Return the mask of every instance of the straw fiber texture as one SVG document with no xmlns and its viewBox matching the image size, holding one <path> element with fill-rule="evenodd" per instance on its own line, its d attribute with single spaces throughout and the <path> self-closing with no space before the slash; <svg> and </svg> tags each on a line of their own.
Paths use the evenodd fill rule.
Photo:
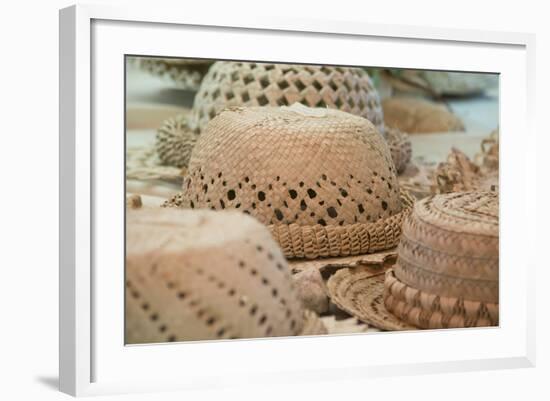
<svg viewBox="0 0 550 401">
<path fill-rule="evenodd" d="M 383 138 L 368 120 L 335 110 L 325 109 L 311 109 L 296 103 L 293 107 L 271 108 L 236 108 L 221 112 L 200 136 L 192 154 L 182 193 L 169 200 L 166 205 L 188 208 L 237 209 L 249 214 L 268 226 L 287 257 L 309 258 L 356 255 L 390 248 L 397 245 L 401 231 L 401 221 L 410 210 L 411 198 L 400 192 L 389 150 Z"/>
<path fill-rule="evenodd" d="M 376 126 L 382 134 L 384 130 L 382 110 L 378 94 L 366 72 L 358 68 L 281 64 L 248 63 L 244 62 L 216 62 L 208 72 L 195 99 L 194 108 L 198 114 L 198 125 L 202 130 L 210 120 L 226 107 L 235 106 L 288 106 L 297 102 L 313 108 L 333 108 L 366 118 Z"/>
<path fill-rule="evenodd" d="M 127 223 L 126 275 L 126 343 L 139 343 L 299 335 L 305 325 L 309 328 L 307 334 L 319 325 L 311 322 L 304 323 L 304 312 L 296 295 L 290 273 L 284 257 L 265 227 L 253 219 L 240 213 L 231 212 L 191 211 L 159 208 L 129 211 Z"/>
<path fill-rule="evenodd" d="M 194 146 L 200 133 L 198 129 L 190 129 L 188 124 L 189 116 L 181 114 L 173 118 L 167 119 L 158 130 L 155 144 L 156 150 L 163 164 L 180 168 L 186 167 L 189 163 L 190 156 Z"/>
<path fill-rule="evenodd" d="M 491 192 L 465 192 L 433 196 L 416 203 L 410 216 L 404 221 L 402 238 L 398 250 L 398 260 L 394 270 L 395 277 L 386 283 L 386 305 L 390 311 L 414 325 L 431 328 L 483 326 L 498 324 L 499 274 L 498 194 Z"/>
<path fill-rule="evenodd" d="M 432 329 L 478 327 L 497 326 L 499 321 L 499 303 L 473 301 L 458 297 L 449 297 L 423 291 L 405 284 L 396 277 L 394 271 L 388 271 L 384 284 L 384 304 L 387 310 L 404 322 L 421 328 Z"/>
<path fill-rule="evenodd" d="M 184 148 L 195 142 L 194 132 L 202 132 L 208 123 L 225 108 L 235 106 L 288 106 L 298 102 L 312 108 L 326 108 L 337 109 L 366 118 L 374 124 L 381 133 L 385 135 L 382 110 L 378 94 L 366 72 L 358 68 L 235 62 L 224 62 L 220 61 L 213 64 L 205 77 L 195 98 L 193 109 L 194 116 L 183 125 L 165 127 L 159 131 L 159 141 L 165 141 L 166 133 L 173 133 L 177 141 L 185 141 Z M 410 143 L 404 134 L 396 131 L 388 140 L 392 147 L 392 156 L 398 171 L 401 171 L 410 159 Z M 166 164 L 173 164 L 174 160 L 172 156 L 159 148 L 159 158 Z M 185 166 L 188 161 L 185 153 L 181 159 L 176 161 L 178 166 Z"/>
<path fill-rule="evenodd" d="M 368 324 L 383 330 L 414 330 L 418 328 L 400 320 L 386 309 L 384 303 L 384 282 L 385 272 L 379 269 L 375 269 L 364 267 L 355 267 L 353 268 L 344 268 L 339 270 L 329 278 L 327 285 L 328 293 L 333 303 L 343 310 L 362 321 Z"/>
<path fill-rule="evenodd" d="M 435 133 L 451 131 L 464 131 L 464 126 L 461 120 L 455 115 L 444 105 L 434 102 L 419 98 L 409 97 L 395 97 L 386 99 L 382 102 L 384 115 L 384 120 L 387 126 L 409 133 Z"/>
<path fill-rule="evenodd" d="M 159 58 L 140 58 L 138 60 L 140 68 L 145 71 L 154 75 L 170 81 L 178 88 L 186 90 L 198 90 L 201 82 L 207 72 L 209 67 L 213 62 L 209 60 L 191 59 Z"/>
</svg>

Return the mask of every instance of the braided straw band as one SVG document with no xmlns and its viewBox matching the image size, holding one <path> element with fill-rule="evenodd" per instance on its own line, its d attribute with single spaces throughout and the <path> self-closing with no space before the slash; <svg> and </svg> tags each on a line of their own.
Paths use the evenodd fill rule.
<svg viewBox="0 0 550 401">
<path fill-rule="evenodd" d="M 273 236 L 283 251 L 286 258 L 301 258 L 314 259 L 322 257 L 346 256 L 377 252 L 396 246 L 399 242 L 401 234 L 401 225 L 403 220 L 410 212 L 414 201 L 406 192 L 401 193 L 402 208 L 401 212 L 388 218 L 371 223 L 359 223 L 346 226 L 329 226 L 313 225 L 301 226 L 297 224 L 279 225 L 270 225 L 269 228 Z"/>
<path fill-rule="evenodd" d="M 399 280 L 391 269 L 386 274 L 384 286 L 384 306 L 398 318 L 409 324 L 429 329 L 476 327 L 497 326 L 499 321 L 499 303 L 473 301 L 461 298 L 442 296 L 420 290 L 407 285 Z"/>
</svg>

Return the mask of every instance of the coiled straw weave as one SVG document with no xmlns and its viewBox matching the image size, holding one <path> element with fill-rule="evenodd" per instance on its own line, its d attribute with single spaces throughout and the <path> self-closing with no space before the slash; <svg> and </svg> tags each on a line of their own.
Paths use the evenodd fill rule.
<svg viewBox="0 0 550 401">
<path fill-rule="evenodd" d="M 240 213 L 181 210 L 156 208 L 128 212 L 126 262 L 126 319 L 125 330 L 127 343 L 144 343 L 301 335 L 325 334 L 326 330 L 315 314 L 304 310 L 298 297 L 286 261 L 265 227 L 253 219 Z"/>
</svg>

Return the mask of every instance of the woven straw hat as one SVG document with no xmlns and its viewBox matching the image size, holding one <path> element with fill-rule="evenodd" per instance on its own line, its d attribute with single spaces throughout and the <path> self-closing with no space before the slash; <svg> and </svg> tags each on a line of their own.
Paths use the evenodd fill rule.
<svg viewBox="0 0 550 401">
<path fill-rule="evenodd" d="M 227 107 L 238 106 L 287 106 L 298 102 L 310 107 L 339 109 L 366 118 L 374 124 L 381 133 L 385 135 L 382 110 L 378 94 L 366 72 L 360 68 L 233 62 L 224 62 L 220 61 L 213 64 L 202 82 L 194 101 L 193 116 L 189 118 L 170 119 L 158 130 L 157 147 L 160 160 L 164 163 L 180 167 L 187 166 L 189 159 L 188 151 L 181 152 L 178 160 L 174 160 L 173 154 L 165 143 L 181 142 L 180 148 L 191 150 L 197 139 L 197 132 L 204 130 L 209 121 Z M 410 159 L 410 142 L 405 134 L 395 129 L 392 136 L 388 138 L 397 170 L 401 171 Z"/>
<path fill-rule="evenodd" d="M 342 309 L 368 323 L 385 330 L 398 330 L 418 328 L 434 329 L 498 325 L 498 196 L 492 192 L 468 192 L 432 196 L 416 203 L 411 214 L 404 222 L 397 263 L 393 268 L 378 274 L 369 270 L 357 268 L 341 269 L 328 280 L 327 287 L 331 299 Z"/>
<path fill-rule="evenodd" d="M 403 225 L 403 235 L 400 243 L 398 260 L 393 272 L 386 277 L 384 298 L 387 309 L 401 319 L 422 328 L 435 328 L 489 326 L 498 325 L 499 308 L 499 266 L 498 195 L 493 192 L 466 192 L 433 196 L 415 204 L 413 212 Z"/>
<path fill-rule="evenodd" d="M 265 227 L 249 217 L 236 212 L 185 211 L 173 209 L 149 209 L 128 212 L 127 228 L 126 271 L 126 343 L 135 343 L 282 336 L 305 334 L 321 334 L 325 333 L 315 314 L 304 312 L 297 297 L 286 261 Z"/>
<path fill-rule="evenodd" d="M 236 108 L 224 111 L 212 120 L 200 137 L 193 151 L 182 193 L 168 201 L 166 205 L 188 208 L 237 209 L 253 216 L 268 227 L 288 258 L 311 258 L 353 255 L 374 252 L 396 246 L 400 237 L 402 219 L 409 213 L 412 202 L 409 196 L 400 192 L 395 170 L 387 145 L 376 129 L 368 120 L 335 110 L 325 109 L 310 109 L 298 103 L 290 107 L 273 108 L 265 107 Z"/>
<path fill-rule="evenodd" d="M 402 321 L 387 310 L 384 304 L 384 279 L 387 273 L 378 269 L 370 269 L 362 266 L 360 267 L 342 268 L 329 278 L 327 285 L 328 294 L 334 304 L 351 315 L 368 324 L 376 327 L 382 330 L 394 331 L 407 330 L 415 330 L 417 328 Z"/>
</svg>

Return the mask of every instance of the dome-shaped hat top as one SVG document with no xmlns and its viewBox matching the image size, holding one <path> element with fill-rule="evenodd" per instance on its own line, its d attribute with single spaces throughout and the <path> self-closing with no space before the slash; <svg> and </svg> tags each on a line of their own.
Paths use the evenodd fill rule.
<svg viewBox="0 0 550 401">
<path fill-rule="evenodd" d="M 310 109 L 300 104 L 290 107 L 274 108 L 266 107 L 233 109 L 224 111 L 210 123 L 199 139 L 191 157 L 188 174 L 183 184 L 183 193 L 172 202 L 182 207 L 220 209 L 238 209 L 255 217 L 264 224 L 271 225 L 276 237 L 289 257 L 285 242 L 295 242 L 298 234 L 279 232 L 277 228 L 295 230 L 306 229 L 315 243 L 323 242 L 329 228 L 362 225 L 362 230 L 355 226 L 353 233 L 342 232 L 335 241 L 350 243 L 351 249 L 332 250 L 325 256 L 366 252 L 371 238 L 371 252 L 378 237 L 398 237 L 400 223 L 402 204 L 394 166 L 386 142 L 368 120 L 339 111 L 326 109 Z M 375 231 L 370 233 L 364 226 L 379 223 Z M 383 242 L 382 248 L 392 246 Z"/>
<path fill-rule="evenodd" d="M 374 124 L 380 132 L 384 133 L 382 110 L 378 93 L 374 87 L 367 73 L 361 68 L 304 65 L 219 61 L 213 64 L 203 81 L 194 101 L 194 107 L 198 120 L 197 124 L 201 129 L 224 108 L 234 106 L 288 106 L 298 102 L 310 107 L 329 108 L 337 109 L 366 118 Z"/>
<path fill-rule="evenodd" d="M 126 275 L 127 296 L 126 301 L 126 342 L 135 343 L 294 335 L 300 333 L 303 323 L 303 313 L 300 302 L 296 296 L 286 261 L 265 227 L 250 217 L 234 212 L 189 211 L 173 209 L 149 209 L 128 213 L 127 226 Z"/>
</svg>

